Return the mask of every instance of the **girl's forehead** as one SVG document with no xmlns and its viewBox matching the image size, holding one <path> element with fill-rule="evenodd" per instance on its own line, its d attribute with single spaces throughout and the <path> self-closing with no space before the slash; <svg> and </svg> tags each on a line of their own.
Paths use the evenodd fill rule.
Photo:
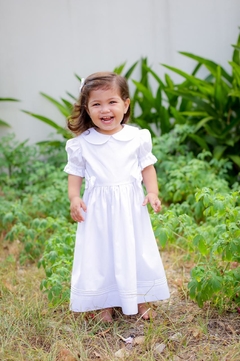
<svg viewBox="0 0 240 361">
<path fill-rule="evenodd" d="M 120 96 L 120 91 L 118 87 L 116 86 L 111 86 L 107 87 L 103 87 L 92 90 L 89 94 L 89 100 L 90 98 L 101 97 L 109 97 Z"/>
</svg>

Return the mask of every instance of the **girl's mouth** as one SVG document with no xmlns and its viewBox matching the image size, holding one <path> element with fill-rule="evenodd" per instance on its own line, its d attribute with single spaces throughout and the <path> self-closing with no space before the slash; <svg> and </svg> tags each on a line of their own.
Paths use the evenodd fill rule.
<svg viewBox="0 0 240 361">
<path fill-rule="evenodd" d="M 101 121 L 105 123 L 110 123 L 113 119 L 113 117 L 103 117 L 102 116 Z"/>
</svg>

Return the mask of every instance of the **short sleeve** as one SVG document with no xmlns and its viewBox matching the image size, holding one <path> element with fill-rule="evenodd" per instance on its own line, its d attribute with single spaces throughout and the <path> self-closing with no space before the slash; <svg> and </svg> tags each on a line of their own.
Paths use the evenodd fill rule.
<svg viewBox="0 0 240 361">
<path fill-rule="evenodd" d="M 69 174 L 78 176 L 83 177 L 85 176 L 85 162 L 82 156 L 82 151 L 81 144 L 79 138 L 80 137 L 76 137 L 67 141 L 65 149 L 66 149 L 67 154 L 68 158 L 68 161 L 64 169 L 65 172 Z"/>
<path fill-rule="evenodd" d="M 152 143 L 151 136 L 150 132 L 146 129 L 141 129 L 143 130 L 139 130 L 140 145 L 139 152 L 139 163 L 142 170 L 148 166 L 153 164 L 157 162 L 157 158 L 152 154 Z"/>
</svg>

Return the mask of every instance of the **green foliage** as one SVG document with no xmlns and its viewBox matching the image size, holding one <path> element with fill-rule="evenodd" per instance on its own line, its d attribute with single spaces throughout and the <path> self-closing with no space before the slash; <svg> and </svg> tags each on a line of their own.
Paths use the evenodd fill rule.
<svg viewBox="0 0 240 361">
<path fill-rule="evenodd" d="M 234 304 L 240 305 L 239 289 L 240 271 L 239 265 L 240 261 L 240 211 L 239 202 L 240 190 L 237 192 L 230 192 L 229 194 L 215 193 L 207 189 L 203 189 L 196 194 L 196 200 L 203 199 L 205 209 L 204 212 L 208 221 L 198 227 L 197 233 L 193 240 L 195 246 L 201 251 L 201 261 L 198 265 L 194 267 L 191 273 L 191 281 L 189 284 L 190 297 L 196 300 L 201 307 L 205 301 L 209 300 L 221 309 L 225 309 Z"/>
<path fill-rule="evenodd" d="M 170 106 L 176 106 L 177 97 L 165 92 L 166 88 L 173 86 L 173 82 L 167 73 L 165 76 L 166 86 L 164 83 L 159 77 L 147 64 L 147 58 L 142 58 L 140 63 L 141 69 L 140 67 L 141 74 L 140 81 L 132 80 L 135 86 L 135 90 L 131 98 L 132 113 L 131 122 L 136 124 L 142 128 L 148 129 L 153 136 L 167 133 L 173 128 L 174 124 L 171 120 Z M 157 83 L 157 87 L 154 95 L 149 75 L 153 77 Z M 163 99 L 167 96 L 167 101 Z"/>
<path fill-rule="evenodd" d="M 239 291 L 240 259 L 240 190 L 239 183 L 235 183 L 231 189 L 228 182 L 228 171 L 232 164 L 224 159 L 219 160 L 212 158 L 211 153 L 204 151 L 196 157 L 189 150 L 188 146 L 183 144 L 181 140 L 185 136 L 186 126 L 179 125 L 170 133 L 154 139 L 153 151 L 159 160 L 156 165 L 161 197 L 164 203 L 162 214 L 151 214 L 152 222 L 155 233 L 161 247 L 166 247 L 168 242 L 185 251 L 187 256 L 194 260 L 195 266 L 191 272 L 191 279 L 188 286 L 190 297 L 198 302 L 200 308 L 205 302 L 209 302 L 220 310 L 230 309 L 240 305 Z"/>
<path fill-rule="evenodd" d="M 59 101 L 48 95 L 42 92 L 40 92 L 41 96 L 42 96 L 50 102 L 59 110 L 61 114 L 65 119 L 69 117 L 71 114 L 73 106 L 72 102 L 76 102 L 77 99 L 71 93 L 67 92 L 67 94 L 71 100 L 71 101 L 62 97 Z M 57 134 L 60 134 L 65 140 L 72 138 L 72 136 L 69 130 L 58 125 L 58 123 L 53 120 L 49 118 L 26 110 L 21 110 L 25 113 L 43 122 L 56 130 Z M 41 143 L 45 144 L 50 145 L 57 148 L 61 146 L 61 142 L 55 141 L 44 141 L 39 143 L 41 144 Z M 81 78 L 80 78 L 75 74 L 79 81 L 81 81 Z"/>
<path fill-rule="evenodd" d="M 46 182 L 51 181 L 51 178 L 57 167 L 62 166 L 66 161 L 66 156 L 64 151 L 65 143 L 61 142 L 59 148 L 53 148 L 47 144 L 43 144 L 38 146 L 28 145 L 26 141 L 22 142 L 18 142 L 13 134 L 10 134 L 0 139 L 0 184 L 12 188 L 14 187 L 21 196 L 22 190 L 26 192 L 31 191 L 31 186 L 35 185 L 38 186 L 42 182 Z"/>
<path fill-rule="evenodd" d="M 216 192 L 212 189 L 204 187 L 196 193 L 196 202 L 201 202 L 201 207 L 203 206 L 204 221 L 198 222 L 187 208 L 188 214 L 183 214 L 186 209 L 186 204 L 173 204 L 160 215 L 152 215 L 153 221 L 153 227 L 161 245 L 165 246 L 167 241 L 173 242 L 195 257 L 196 266 L 191 270 L 191 279 L 188 285 L 190 297 L 196 300 L 201 308 L 206 301 L 210 301 L 212 305 L 222 310 L 230 309 L 240 305 L 239 288 L 240 266 L 240 208 L 239 204 L 240 198 L 240 189 L 238 186 L 238 191 L 230 191 L 227 193 L 220 193 Z"/>
<path fill-rule="evenodd" d="M 46 278 L 41 283 L 40 288 L 48 294 L 49 301 L 54 305 L 69 300 L 70 280 L 72 265 L 74 245 L 75 241 L 76 225 L 64 222 L 61 225 L 59 224 L 53 235 L 47 240 L 45 250 L 42 257 L 37 265 L 44 267 L 46 274 Z"/>
<path fill-rule="evenodd" d="M 176 126 L 172 132 L 154 139 L 153 146 L 154 153 L 158 160 L 156 166 L 160 191 L 161 196 L 165 203 L 181 203 L 185 202 L 185 206 L 188 205 L 189 211 L 193 212 L 196 219 L 200 220 L 203 216 L 202 212 L 203 208 L 202 202 L 196 203 L 194 195 L 197 191 L 203 187 L 209 187 L 217 191 L 228 192 L 228 188 L 227 175 L 228 171 L 231 167 L 231 163 L 224 159 L 218 161 L 212 157 L 210 152 L 199 153 L 196 159 L 193 153 L 189 151 L 187 146 L 181 144 L 181 140 L 184 135 L 183 130 L 188 126 Z M 185 207 L 184 214 L 188 210 Z"/>
<path fill-rule="evenodd" d="M 207 59 L 185 52 L 181 52 L 181 54 L 197 61 L 197 69 L 203 66 L 210 72 L 204 80 L 197 77 L 197 71 L 193 76 L 179 69 L 165 65 L 166 68 L 182 76 L 185 80 L 180 84 L 176 84 L 172 87 L 165 90 L 171 94 L 178 97 L 178 105 L 174 111 L 190 126 L 188 135 L 186 139 L 195 151 L 199 152 L 200 149 L 210 150 L 216 159 L 224 157 L 230 158 L 239 171 L 240 168 L 240 156 L 239 158 L 240 146 L 240 73 L 239 55 L 240 35 L 233 52 L 232 61 L 229 62 L 232 68 L 232 74 L 228 74 L 221 66 Z"/>
<path fill-rule="evenodd" d="M 63 218 L 69 221 L 69 212 L 66 206 L 68 204 L 67 193 L 67 180 L 63 168 L 65 161 L 65 153 L 64 148 L 60 151 L 47 146 L 29 146 L 26 142 L 20 143 L 15 140 L 13 135 L 9 135 L 0 139 L 0 169 L 1 179 L 0 188 L 2 198 L 0 204 L 0 227 L 6 235 L 6 239 L 12 240 L 19 239 L 24 243 L 24 251 L 21 257 L 22 261 L 27 258 L 33 260 L 40 257 L 44 248 L 45 241 L 52 232 L 55 226 L 55 222 L 59 222 Z"/>
</svg>

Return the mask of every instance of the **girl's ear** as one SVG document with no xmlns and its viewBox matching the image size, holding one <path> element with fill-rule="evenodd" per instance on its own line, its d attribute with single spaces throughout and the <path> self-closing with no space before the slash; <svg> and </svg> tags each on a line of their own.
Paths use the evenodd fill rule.
<svg viewBox="0 0 240 361">
<path fill-rule="evenodd" d="M 128 110 L 130 103 L 130 98 L 127 98 L 124 102 L 125 108 L 125 112 L 124 113 L 126 114 Z"/>
</svg>

